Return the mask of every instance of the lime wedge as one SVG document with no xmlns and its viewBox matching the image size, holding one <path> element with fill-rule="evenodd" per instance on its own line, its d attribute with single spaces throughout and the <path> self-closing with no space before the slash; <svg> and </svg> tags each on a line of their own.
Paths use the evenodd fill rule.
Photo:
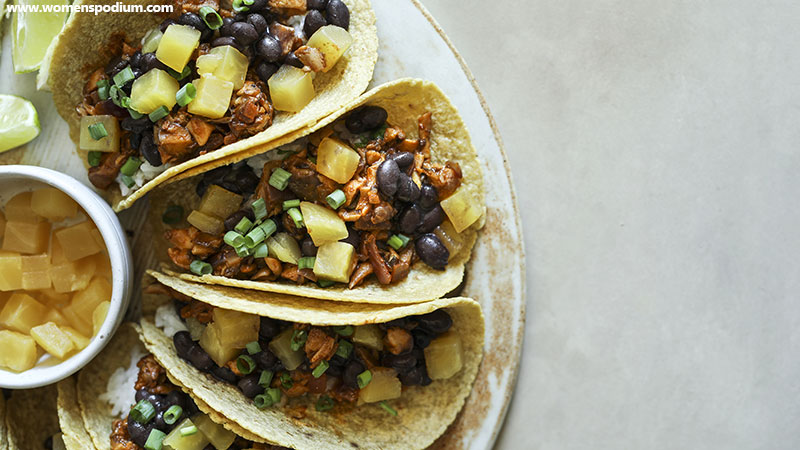
<svg viewBox="0 0 800 450">
<path fill-rule="evenodd" d="M 29 142 L 39 135 L 40 129 L 40 125 L 37 112 L 35 108 L 31 102 L 23 98 L 11 95 L 0 95 L 0 152 L 14 148 Z"/>
<path fill-rule="evenodd" d="M 12 29 L 13 37 L 13 65 L 16 73 L 25 73 L 35 71 L 40 67 L 50 43 L 63 27 L 68 14 L 66 8 L 59 12 L 43 11 L 42 6 L 48 7 L 68 4 L 68 0 L 16 0 L 17 5 L 23 6 L 28 5 L 41 8 L 38 12 L 26 11 L 17 11 L 13 13 Z"/>
</svg>

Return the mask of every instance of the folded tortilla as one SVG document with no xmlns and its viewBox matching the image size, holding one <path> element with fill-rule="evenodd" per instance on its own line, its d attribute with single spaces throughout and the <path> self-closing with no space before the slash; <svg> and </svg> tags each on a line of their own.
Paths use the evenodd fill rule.
<svg viewBox="0 0 800 450">
<path fill-rule="evenodd" d="M 413 265 L 407 277 L 402 281 L 385 286 L 372 279 L 352 289 L 339 285 L 323 288 L 313 284 L 297 285 L 289 281 L 260 281 L 240 280 L 213 275 L 198 276 L 189 273 L 177 274 L 169 269 L 172 265 L 167 254 L 168 243 L 162 236 L 167 227 L 161 220 L 161 216 L 168 205 L 180 205 L 187 212 L 200 203 L 194 189 L 200 178 L 187 178 L 221 166 L 228 165 L 286 144 L 329 125 L 347 113 L 365 104 L 383 107 L 388 113 L 388 122 L 403 129 L 410 138 L 417 138 L 417 120 L 423 113 L 432 112 L 431 159 L 432 163 L 443 163 L 449 160 L 458 162 L 464 175 L 460 189 L 464 190 L 485 211 L 485 191 L 480 161 L 465 125 L 456 108 L 434 83 L 415 79 L 402 79 L 375 88 L 314 126 L 262 148 L 253 148 L 189 171 L 176 178 L 183 180 L 158 190 L 151 197 L 149 226 L 155 235 L 149 240 L 155 243 L 156 256 L 166 264 L 165 271 L 185 280 L 328 300 L 362 303 L 389 304 L 422 302 L 442 297 L 459 286 L 464 278 L 464 271 L 479 232 L 485 221 L 485 214 L 475 223 L 460 234 L 464 242 L 463 249 L 457 254 L 451 255 L 445 271 L 436 270 L 420 261 Z"/>
<path fill-rule="evenodd" d="M 299 113 L 277 112 L 272 125 L 260 133 L 171 167 L 126 197 L 122 197 L 117 185 L 109 188 L 107 196 L 115 211 L 126 209 L 152 189 L 178 174 L 207 163 L 222 159 L 246 150 L 267 145 L 274 140 L 314 124 L 360 95 L 366 88 L 372 76 L 377 57 L 378 40 L 374 13 L 368 0 L 343 0 L 350 9 L 351 16 L 349 32 L 355 41 L 330 72 L 317 74 L 314 80 L 316 97 Z M 76 110 L 83 98 L 83 88 L 90 73 L 108 63 L 109 55 L 102 51 L 113 37 L 122 36 L 129 42 L 138 43 L 145 34 L 165 18 L 156 14 L 138 13 L 102 13 L 78 12 L 71 15 L 65 26 L 52 45 L 48 79 L 57 111 L 69 123 L 71 139 L 78 145 L 80 132 L 80 118 Z M 119 0 L 76 0 L 75 4 L 101 4 L 114 5 Z M 160 0 L 130 0 L 125 3 L 144 5 L 165 3 Z M 85 152 L 80 152 L 82 159 L 86 161 Z"/>
<path fill-rule="evenodd" d="M 56 413 L 56 406 L 57 390 L 54 384 L 46 387 L 33 389 L 12 391 L 11 397 L 6 400 L 6 411 L 5 422 L 7 445 L 9 449 L 18 450 L 38 450 L 44 448 L 44 444 L 47 439 L 55 434 L 59 433 L 59 425 Z M 0 432 L 0 443 L 3 442 L 2 432 Z"/>
<path fill-rule="evenodd" d="M 75 377 L 70 377 L 58 383 L 57 387 L 58 393 L 57 406 L 59 423 L 61 428 L 63 441 L 67 450 L 81 450 L 89 448 L 94 449 L 91 438 L 86 430 L 84 425 L 80 407 L 78 402 L 76 381 Z"/>
<path fill-rule="evenodd" d="M 217 415 L 209 414 L 214 420 L 247 439 L 262 441 L 298 449 L 337 449 L 342 447 L 365 449 L 423 449 L 442 435 L 461 409 L 472 388 L 482 357 L 484 326 L 482 311 L 478 303 L 467 298 L 448 298 L 420 304 L 396 306 L 364 304 L 350 304 L 292 297 L 220 286 L 201 285 L 154 272 L 154 277 L 163 284 L 183 294 L 213 305 L 287 321 L 324 325 L 358 325 L 387 322 L 398 318 L 427 313 L 443 308 L 450 314 L 463 344 L 463 366 L 461 371 L 450 379 L 433 381 L 429 386 L 404 387 L 402 397 L 391 401 L 399 416 L 391 416 L 376 404 L 365 404 L 346 412 L 319 412 L 309 403 L 304 419 L 294 419 L 280 408 L 260 410 L 235 387 L 207 376 L 179 357 L 174 348 L 172 337 L 166 335 L 146 317 L 141 322 L 142 339 L 148 349 L 176 380 Z M 146 309 L 152 310 L 156 301 L 152 296 L 144 299 Z M 161 302 L 172 301 L 162 297 Z"/>
</svg>

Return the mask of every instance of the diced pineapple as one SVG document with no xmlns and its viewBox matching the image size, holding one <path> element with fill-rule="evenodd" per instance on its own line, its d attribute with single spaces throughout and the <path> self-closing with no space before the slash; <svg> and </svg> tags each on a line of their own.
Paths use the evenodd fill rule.
<svg viewBox="0 0 800 450">
<path fill-rule="evenodd" d="M 103 250 L 103 246 L 99 246 L 92 235 L 92 231 L 94 228 L 93 224 L 87 220 L 75 225 L 59 230 L 54 233 L 67 260 L 74 261 L 93 255 Z"/>
<path fill-rule="evenodd" d="M 96 267 L 95 276 L 103 277 L 111 281 L 113 277 L 109 258 L 106 252 L 101 252 L 91 256 L 95 261 Z"/>
<path fill-rule="evenodd" d="M 343 142 L 335 138 L 328 137 L 322 140 L 318 149 L 317 156 L 317 169 L 319 173 L 341 184 L 346 184 L 357 170 L 360 160 L 359 154 Z"/>
<path fill-rule="evenodd" d="M 308 202 L 301 202 L 300 207 L 303 216 L 303 220 L 307 228 L 308 232 L 316 246 L 320 246 L 327 243 L 336 242 L 348 236 L 348 231 L 344 222 L 335 211 L 323 206 Z"/>
<path fill-rule="evenodd" d="M 208 54 L 200 56 L 197 60 L 196 65 L 198 74 L 202 75 L 211 75 L 221 80 L 232 82 L 234 90 L 241 89 L 244 84 L 249 62 L 248 58 L 232 46 L 219 46 L 210 50 Z"/>
<path fill-rule="evenodd" d="M 440 204 L 443 209 L 452 223 L 456 231 L 460 233 L 471 225 L 481 216 L 482 212 L 480 208 L 465 189 L 461 187 L 456 192 L 446 199 L 441 201 Z"/>
<path fill-rule="evenodd" d="M 375 367 L 370 370 L 372 378 L 368 385 L 359 390 L 359 401 L 366 403 L 373 403 L 398 398 L 401 396 L 402 385 L 394 369 L 383 367 Z"/>
<path fill-rule="evenodd" d="M 219 334 L 218 338 L 223 346 L 236 348 L 240 349 L 245 347 L 248 342 L 258 341 L 258 335 L 260 320 L 259 316 L 231 310 L 216 308 L 212 311 L 213 322 L 216 327 Z"/>
<path fill-rule="evenodd" d="M 233 443 L 237 436 L 233 432 L 228 430 L 223 426 L 212 421 L 211 418 L 204 414 L 199 414 L 192 419 L 199 430 L 217 450 L 227 450 Z"/>
<path fill-rule="evenodd" d="M 88 115 L 81 118 L 79 148 L 85 151 L 115 152 L 119 150 L 120 140 L 120 131 L 118 119 L 110 115 Z M 103 125 L 107 135 L 97 140 L 92 137 L 89 127 L 98 123 Z"/>
<path fill-rule="evenodd" d="M 158 28 L 154 28 L 145 35 L 142 40 L 142 45 L 141 52 L 142 54 L 155 52 L 157 49 L 162 37 L 163 37 L 163 32 Z"/>
<path fill-rule="evenodd" d="M 57 239 L 52 239 L 51 242 L 50 255 L 50 259 L 51 265 L 57 265 L 69 262 L 66 258 L 62 249 Z M 58 231 L 57 229 L 53 232 Z"/>
<path fill-rule="evenodd" d="M 29 336 L 12 331 L 6 330 L 0 330 L 0 348 L 4 350 L 0 354 L 0 367 L 4 367 L 16 372 L 20 372 L 33 368 L 37 360 L 37 350 L 35 341 Z"/>
<path fill-rule="evenodd" d="M 283 232 L 277 233 L 267 239 L 267 243 L 269 254 L 283 262 L 293 264 L 297 264 L 297 262 L 302 256 L 299 246 L 295 239 L 291 237 L 288 233 Z"/>
<path fill-rule="evenodd" d="M 293 350 L 291 347 L 291 342 L 294 331 L 293 327 L 289 327 L 274 338 L 269 344 L 269 349 L 282 363 L 287 370 L 294 370 L 302 364 L 305 354 L 302 346 L 297 350 Z"/>
<path fill-rule="evenodd" d="M 215 75 L 216 70 L 218 69 L 224 56 L 220 53 L 213 53 L 209 52 L 198 57 L 195 63 L 197 73 L 201 76 L 206 75 Z M 234 80 L 226 80 L 230 82 Z"/>
<path fill-rule="evenodd" d="M 61 313 L 58 309 L 54 308 L 49 308 L 44 318 L 44 323 L 50 322 L 54 323 L 60 327 L 69 326 L 69 323 L 65 317 Z"/>
<path fill-rule="evenodd" d="M 217 185 L 210 185 L 206 191 L 201 200 L 198 210 L 208 215 L 224 220 L 232 214 L 240 209 L 243 197 L 240 195 L 227 190 Z"/>
<path fill-rule="evenodd" d="M 352 44 L 353 39 L 349 32 L 343 28 L 333 25 L 325 25 L 317 30 L 308 40 L 307 45 L 318 49 L 325 55 L 325 67 L 322 72 L 327 72 L 333 67 Z"/>
<path fill-rule="evenodd" d="M 78 205 L 70 196 L 58 189 L 54 188 L 43 188 L 37 190 L 32 193 L 31 208 L 37 215 L 44 217 L 53 222 L 58 222 L 76 215 L 78 211 Z"/>
<path fill-rule="evenodd" d="M 34 223 L 42 221 L 44 219 L 34 212 L 31 207 L 32 192 L 28 191 L 17 194 L 7 202 L 4 208 L 5 220 L 11 222 L 25 222 Z"/>
<path fill-rule="evenodd" d="M 31 328 L 42 323 L 47 312 L 47 307 L 37 301 L 29 295 L 21 292 L 15 292 L 10 297 L 0 313 L 0 323 L 3 327 L 24 333 L 29 333 Z"/>
<path fill-rule="evenodd" d="M 233 93 L 234 85 L 232 82 L 220 79 L 210 75 L 205 75 L 193 82 L 197 92 L 195 98 L 188 106 L 188 111 L 193 114 L 213 119 L 217 119 L 223 117 L 226 113 L 230 105 L 230 100 Z"/>
<path fill-rule="evenodd" d="M 110 305 L 110 301 L 106 301 L 99 304 L 94 310 L 92 314 L 93 335 L 97 335 L 104 322 L 108 312 Z"/>
<path fill-rule="evenodd" d="M 47 251 L 50 240 L 50 232 L 51 226 L 49 222 L 30 223 L 9 221 L 6 225 L 3 241 L 3 250 L 12 251 L 29 254 L 43 253 Z"/>
<path fill-rule="evenodd" d="M 76 313 L 72 306 L 69 306 L 62 308 L 61 312 L 68 322 L 70 327 L 76 330 L 80 334 L 84 336 L 92 336 L 92 325 L 89 318 L 83 317 Z"/>
<path fill-rule="evenodd" d="M 433 340 L 424 350 L 425 361 L 429 377 L 433 380 L 448 379 L 460 371 L 462 367 L 462 359 L 463 355 L 462 344 L 460 337 L 453 329 Z"/>
<path fill-rule="evenodd" d="M 239 354 L 240 349 L 230 346 L 223 346 L 220 339 L 221 335 L 215 324 L 213 323 L 207 325 L 203 332 L 199 344 L 209 355 L 216 364 L 221 366 L 233 359 Z"/>
<path fill-rule="evenodd" d="M 57 308 L 59 309 L 69 305 L 72 297 L 67 293 L 58 293 L 51 287 L 49 288 L 38 291 L 38 300 L 50 308 Z"/>
<path fill-rule="evenodd" d="M 164 439 L 161 443 L 163 449 L 176 450 L 203 450 L 210 442 L 204 433 L 200 432 L 184 436 L 181 433 L 181 429 L 197 426 L 199 431 L 199 427 L 190 418 L 186 418 L 175 427 Z M 203 416 L 203 414 L 199 414 L 196 418 Z"/>
<path fill-rule="evenodd" d="M 163 106 L 172 109 L 177 102 L 176 95 L 180 87 L 178 81 L 163 70 L 157 69 L 152 69 L 145 74 L 135 80 L 132 86 L 131 95 L 131 108 L 142 114 L 149 114 Z"/>
<path fill-rule="evenodd" d="M 93 224 L 90 232 L 92 236 L 92 237 L 99 247 L 103 249 L 105 248 L 105 241 L 101 233 Z"/>
<path fill-rule="evenodd" d="M 65 334 L 67 334 L 72 341 L 77 351 L 81 351 L 90 343 L 90 339 L 83 335 L 73 328 L 69 326 L 62 326 L 61 329 Z"/>
<path fill-rule="evenodd" d="M 84 289 L 86 288 L 94 275 L 96 267 L 95 261 L 93 257 L 89 257 L 73 262 L 67 262 L 52 265 L 50 271 L 50 277 L 55 291 L 59 293 L 71 292 Z"/>
<path fill-rule="evenodd" d="M 96 308 L 102 303 L 110 301 L 112 293 L 112 286 L 105 278 L 99 277 L 93 277 L 87 288 L 74 294 L 71 303 L 72 309 L 81 317 L 88 321 L 90 321 Z"/>
<path fill-rule="evenodd" d="M 33 290 L 46 289 L 51 287 L 51 282 L 49 273 L 50 265 L 50 257 L 46 254 L 38 255 L 26 255 L 22 256 L 22 287 L 26 290 Z"/>
<path fill-rule="evenodd" d="M 344 283 L 349 282 L 352 271 L 354 267 L 353 263 L 355 255 L 355 249 L 351 244 L 343 242 L 330 242 L 319 247 L 316 258 L 313 271 L 317 277 L 328 280 Z"/>
<path fill-rule="evenodd" d="M 298 112 L 304 108 L 316 95 L 314 90 L 313 81 L 310 73 L 306 72 L 299 68 L 289 65 L 283 65 L 276 73 L 269 78 L 268 83 L 270 95 L 274 108 L 281 111 Z"/>
<path fill-rule="evenodd" d="M 354 343 L 365 346 L 372 349 L 380 351 L 383 350 L 383 333 L 377 325 L 371 324 L 354 327 L 354 331 L 352 339 Z"/>
<path fill-rule="evenodd" d="M 20 253 L 0 251 L 0 291 L 10 291 L 20 289 L 22 288 L 22 261 Z"/>
<path fill-rule="evenodd" d="M 193 210 L 187 218 L 187 222 L 200 230 L 200 231 L 214 235 L 220 234 L 224 229 L 224 223 L 222 219 L 206 214 L 198 210 Z"/>
<path fill-rule="evenodd" d="M 157 59 L 176 72 L 181 73 L 199 44 L 201 32 L 193 27 L 184 25 L 174 24 L 168 26 L 159 43 L 156 53 Z"/>
<path fill-rule="evenodd" d="M 74 344 L 68 335 L 61 330 L 55 323 L 49 322 L 34 327 L 30 330 L 30 334 L 37 344 L 50 354 L 60 359 L 62 359 L 69 353 L 75 349 Z"/>
<path fill-rule="evenodd" d="M 464 244 L 462 236 L 457 232 L 452 224 L 449 220 L 446 220 L 433 231 L 448 250 L 451 258 L 459 253 L 463 247 Z"/>
</svg>

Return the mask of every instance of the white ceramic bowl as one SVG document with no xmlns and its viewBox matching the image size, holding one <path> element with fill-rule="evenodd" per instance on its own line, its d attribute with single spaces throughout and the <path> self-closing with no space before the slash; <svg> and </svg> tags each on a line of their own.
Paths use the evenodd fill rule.
<svg viewBox="0 0 800 450">
<path fill-rule="evenodd" d="M 105 242 L 108 252 L 113 278 L 113 288 L 109 311 L 101 329 L 86 348 L 62 362 L 47 355 L 41 358 L 34 368 L 20 373 L 11 372 L 0 369 L 0 387 L 15 389 L 34 388 L 54 383 L 63 379 L 79 370 L 97 355 L 106 345 L 122 321 L 128 306 L 132 288 L 133 266 L 131 254 L 125 233 L 116 215 L 104 200 L 95 192 L 72 177 L 52 170 L 34 166 L 13 165 L 7 166 L 0 165 L 0 205 L 4 205 L 15 194 L 41 187 L 51 186 L 59 189 L 74 199 L 94 222 Z"/>
</svg>

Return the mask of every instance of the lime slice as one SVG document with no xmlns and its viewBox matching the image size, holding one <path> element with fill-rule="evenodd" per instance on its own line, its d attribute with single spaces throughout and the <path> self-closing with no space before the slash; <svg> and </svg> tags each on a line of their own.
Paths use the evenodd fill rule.
<svg viewBox="0 0 800 450">
<path fill-rule="evenodd" d="M 63 27 L 68 14 L 66 8 L 58 12 L 45 12 L 41 9 L 42 5 L 48 7 L 68 4 L 68 0 L 17 0 L 16 3 L 21 6 L 28 5 L 41 7 L 39 12 L 24 11 L 13 12 L 12 30 L 13 36 L 13 64 L 16 73 L 25 73 L 35 71 L 40 67 L 50 43 Z"/>
<path fill-rule="evenodd" d="M 11 95 L 0 95 L 0 152 L 14 148 L 29 142 L 39 135 L 40 129 L 40 125 L 37 112 L 35 108 L 31 102 L 23 98 Z"/>
</svg>

